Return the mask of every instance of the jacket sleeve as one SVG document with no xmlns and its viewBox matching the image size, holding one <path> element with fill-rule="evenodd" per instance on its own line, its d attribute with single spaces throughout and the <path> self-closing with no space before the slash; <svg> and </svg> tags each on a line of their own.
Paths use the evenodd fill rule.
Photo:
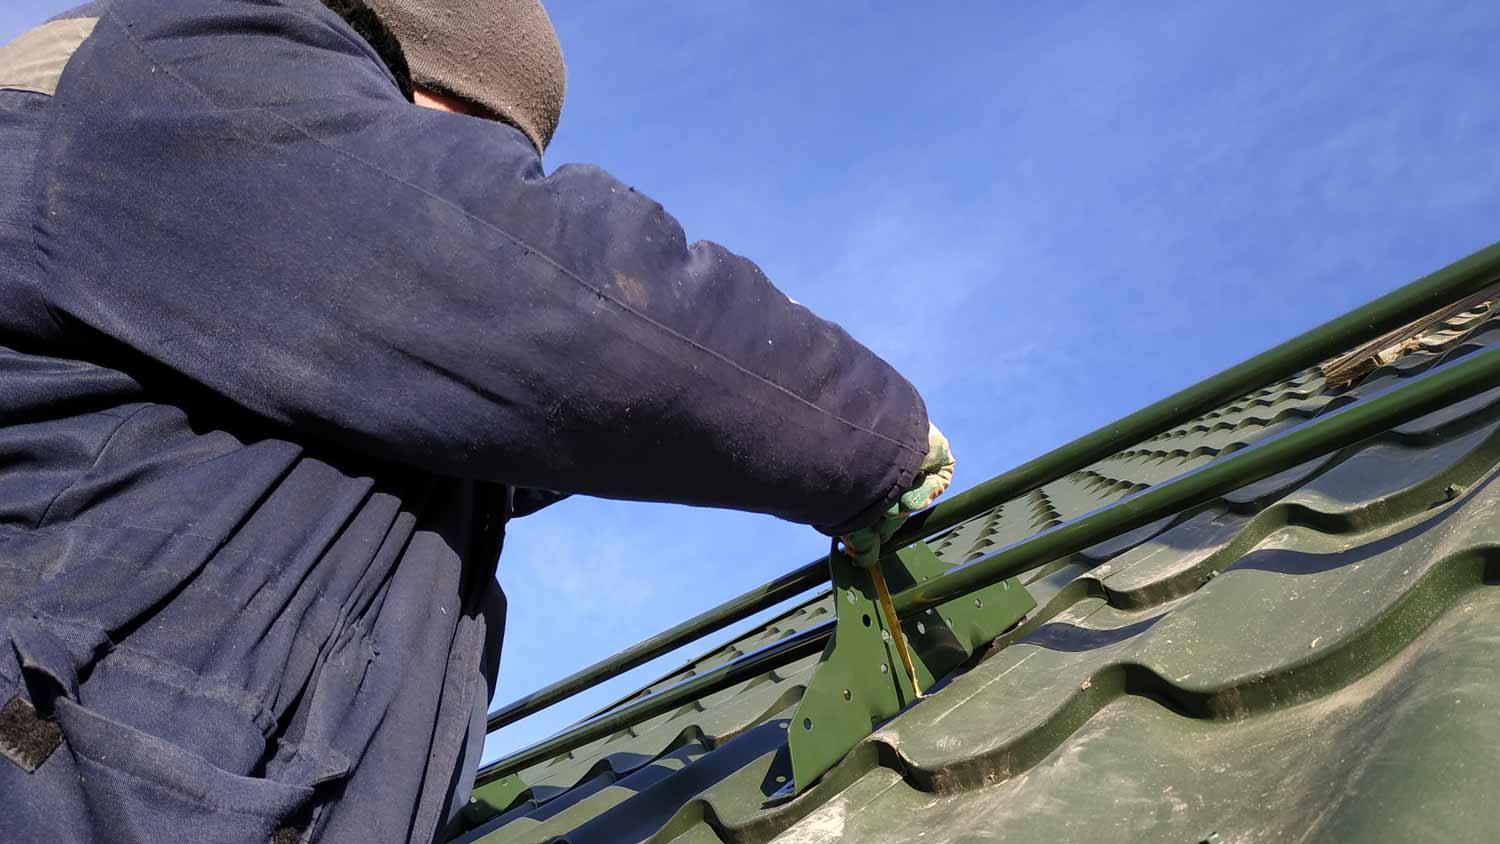
<svg viewBox="0 0 1500 844">
<path fill-rule="evenodd" d="M 926 447 L 926 410 L 911 384 L 848 334 L 782 295 L 753 263 L 709 242 L 692 244 L 661 206 L 593 166 L 564 166 L 547 175 L 523 134 L 504 125 L 417 108 L 404 101 L 366 44 L 316 3 L 252 4 L 214 0 L 115 0 L 64 77 L 40 197 L 38 244 L 52 306 L 293 434 L 439 472 L 544 489 L 760 511 L 839 533 L 868 523 L 912 481 Z"/>
</svg>

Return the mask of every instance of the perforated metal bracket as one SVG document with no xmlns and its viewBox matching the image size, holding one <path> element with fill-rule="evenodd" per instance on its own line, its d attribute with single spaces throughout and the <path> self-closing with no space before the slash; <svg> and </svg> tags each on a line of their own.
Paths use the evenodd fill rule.
<svg viewBox="0 0 1500 844">
<path fill-rule="evenodd" d="M 789 745 L 793 775 L 789 793 L 802 793 L 879 725 L 916 701 L 889 630 L 878 607 L 872 576 L 835 549 L 828 559 L 836 603 L 835 629 L 789 726 Z M 1017 578 L 979 590 L 902 621 L 921 687 L 924 691 L 1025 616 L 1037 604 Z M 939 575 L 948 569 L 924 543 L 917 543 L 881 560 L 881 568 L 892 590 L 897 591 Z"/>
<path fill-rule="evenodd" d="M 527 792 L 530 787 L 516 774 L 511 774 L 504 777 L 475 787 L 468 803 L 460 812 L 457 821 L 457 828 L 465 831 L 473 828 L 510 810 Z"/>
</svg>

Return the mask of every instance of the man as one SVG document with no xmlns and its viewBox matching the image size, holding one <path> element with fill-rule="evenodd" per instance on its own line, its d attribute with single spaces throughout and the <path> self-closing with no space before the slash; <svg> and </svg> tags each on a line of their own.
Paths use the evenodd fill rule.
<svg viewBox="0 0 1500 844">
<path fill-rule="evenodd" d="M 531 0 L 379 0 L 374 7 L 309 0 L 99 0 L 36 29 L 0 50 L 0 756 L 0 841 L 430 842 L 468 790 L 498 661 L 503 605 L 493 574 L 505 520 L 558 497 L 543 490 L 745 509 L 813 525 L 873 559 L 883 532 L 946 487 L 952 464 L 913 387 L 872 353 L 776 290 L 753 264 L 713 244 L 690 245 L 661 207 L 593 167 L 567 166 L 545 176 L 539 163 L 563 102 L 563 61 L 545 12 Z"/>
</svg>

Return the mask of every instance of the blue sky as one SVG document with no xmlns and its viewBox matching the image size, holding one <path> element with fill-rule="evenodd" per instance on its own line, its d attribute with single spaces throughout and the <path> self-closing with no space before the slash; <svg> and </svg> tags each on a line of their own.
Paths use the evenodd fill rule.
<svg viewBox="0 0 1500 844">
<path fill-rule="evenodd" d="M 950 435 L 959 464 L 956 486 L 970 486 L 1500 238 L 1500 103 L 1493 90 L 1500 73 L 1500 8 L 1489 2 L 1235 2 L 1069 3 L 969 2 L 860 4 L 798 0 L 555 0 L 549 4 L 569 62 L 569 98 L 548 162 L 594 161 L 665 204 L 693 238 L 716 240 L 756 260 L 788 294 L 844 326 L 908 375 L 924 394 L 934 421 Z M 577 499 L 513 524 L 499 574 L 512 603 L 499 694 L 508 701 L 817 556 L 826 542 L 810 530 L 760 516 Z M 492 737 L 491 754 L 538 739 L 698 653 L 690 648 Z M 0 10 L 0 42 L 70 3 L 10 0 Z"/>
</svg>

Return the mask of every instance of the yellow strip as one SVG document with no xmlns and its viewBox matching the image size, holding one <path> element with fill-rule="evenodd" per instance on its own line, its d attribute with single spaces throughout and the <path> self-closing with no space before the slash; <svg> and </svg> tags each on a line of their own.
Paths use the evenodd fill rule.
<svg viewBox="0 0 1500 844">
<path fill-rule="evenodd" d="M 891 633 L 916 699 L 920 700 L 923 696 L 913 662 L 909 652 L 907 642 L 894 607 L 888 587 L 878 563 L 870 569 L 877 593 L 877 599 L 885 619 L 887 628 Z"/>
</svg>

